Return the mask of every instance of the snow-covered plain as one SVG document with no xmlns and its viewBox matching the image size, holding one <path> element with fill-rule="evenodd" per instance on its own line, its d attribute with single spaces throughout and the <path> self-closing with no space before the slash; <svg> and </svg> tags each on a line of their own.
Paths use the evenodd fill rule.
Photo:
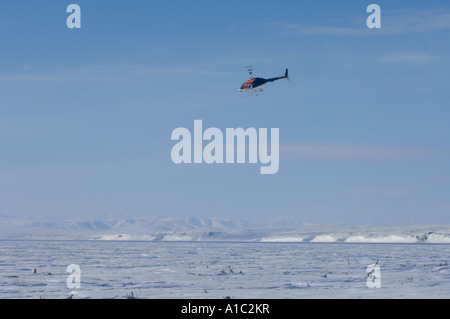
<svg viewBox="0 0 450 319">
<path fill-rule="evenodd" d="M 134 227 L 110 226 L 118 224 L 85 224 L 81 227 L 46 224 L 40 228 L 35 224 L 31 228 L 27 223 L 3 224 L 0 241 L 0 298 L 66 298 L 72 295 L 76 298 L 192 298 L 303 298 L 450 298 L 450 251 L 448 226 L 395 227 L 387 228 L 309 226 L 285 228 L 249 228 L 244 223 L 190 220 L 182 222 L 171 220 L 159 227 L 150 229 L 135 221 L 131 223 Z M 369 288 L 367 284 L 367 266 L 376 263 L 380 268 L 380 288 Z M 68 287 L 67 280 L 70 276 L 66 267 L 73 263 L 80 267 L 80 288 Z"/>
</svg>

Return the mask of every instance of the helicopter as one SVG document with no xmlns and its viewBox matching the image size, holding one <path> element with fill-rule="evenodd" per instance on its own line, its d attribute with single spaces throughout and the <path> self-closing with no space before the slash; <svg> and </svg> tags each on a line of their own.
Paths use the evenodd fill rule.
<svg viewBox="0 0 450 319">
<path fill-rule="evenodd" d="M 238 90 L 241 92 L 251 93 L 255 93 L 257 95 L 258 92 L 262 92 L 262 88 L 269 82 L 273 82 L 277 80 L 284 79 L 285 79 L 289 80 L 288 71 L 288 69 L 285 70 L 285 72 L 284 76 L 277 77 L 271 78 L 266 79 L 257 77 L 253 77 L 253 66 L 250 66 L 246 67 L 249 73 L 249 80 L 248 80 L 244 83 L 242 85 Z"/>
</svg>

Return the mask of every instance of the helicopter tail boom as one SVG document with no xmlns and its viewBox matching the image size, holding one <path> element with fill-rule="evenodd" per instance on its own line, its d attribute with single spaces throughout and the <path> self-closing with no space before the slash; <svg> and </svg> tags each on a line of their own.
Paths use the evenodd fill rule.
<svg viewBox="0 0 450 319">
<path fill-rule="evenodd" d="M 267 79 L 266 80 L 267 82 L 271 82 L 282 79 L 286 79 L 289 80 L 288 71 L 288 69 L 286 69 L 284 76 L 278 77 Z"/>
</svg>

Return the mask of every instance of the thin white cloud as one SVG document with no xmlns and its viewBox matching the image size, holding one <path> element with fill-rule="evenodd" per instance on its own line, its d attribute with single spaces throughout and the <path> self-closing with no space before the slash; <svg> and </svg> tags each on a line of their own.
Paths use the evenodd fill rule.
<svg viewBox="0 0 450 319">
<path fill-rule="evenodd" d="M 379 56 L 378 59 L 381 62 L 429 62 L 434 60 L 438 57 L 428 54 L 421 53 L 415 52 L 394 52 L 396 53 L 392 53 Z"/>
<path fill-rule="evenodd" d="M 384 28 L 388 34 L 420 33 L 423 33 L 439 31 L 450 29 L 450 12 L 444 12 L 440 10 L 431 9 L 429 10 L 414 10 L 410 9 L 402 12 L 391 15 L 387 15 L 384 20 L 384 24 L 382 28 Z"/>
<path fill-rule="evenodd" d="M 21 69 L 14 73 L 0 75 L 0 81 L 15 82 L 41 83 L 75 81 L 109 81 L 118 79 L 118 73 L 113 71 L 113 68 L 107 69 L 91 67 L 76 67 L 56 66 L 52 70 L 42 71 L 36 70 L 32 68 L 27 72 Z"/>
<path fill-rule="evenodd" d="M 92 73 L 62 73 L 54 72 L 56 73 L 38 74 L 28 74 L 24 73 L 12 74 L 4 75 L 0 76 L 0 81 L 14 82 L 43 83 L 54 82 L 73 81 L 77 81 L 81 80 L 86 81 L 113 80 L 117 78 L 110 76 Z"/>
<path fill-rule="evenodd" d="M 441 10 L 433 9 L 420 10 L 414 9 L 390 12 L 389 10 L 384 11 L 382 6 L 381 11 L 381 29 L 371 29 L 367 28 L 365 18 L 357 17 L 339 21 L 340 26 L 326 25 L 307 25 L 288 22 L 276 23 L 276 27 L 284 30 L 290 32 L 307 35 L 349 36 L 387 35 L 393 35 L 415 33 L 424 33 L 441 31 L 450 29 L 450 12 Z"/>
<path fill-rule="evenodd" d="M 47 72 L 41 72 L 33 70 L 29 72 L 25 72 L 21 69 L 16 73 L 6 74 L 0 75 L 0 81 L 19 82 L 39 82 L 43 83 L 48 82 L 77 81 L 123 81 L 124 78 L 131 77 L 142 77 L 165 74 L 182 75 L 230 75 L 230 72 L 212 70 L 207 68 L 178 66 L 165 67 L 158 67 L 134 65 L 108 65 L 106 66 L 92 66 L 72 67 L 62 66 L 56 67 L 52 70 Z"/>
<path fill-rule="evenodd" d="M 289 23 L 285 23 L 281 25 L 285 29 L 299 34 L 312 35 L 321 35 L 344 36 L 354 36 L 365 35 L 369 34 L 369 30 L 366 28 L 358 28 L 340 27 L 318 26 L 314 26 L 302 25 Z"/>
</svg>

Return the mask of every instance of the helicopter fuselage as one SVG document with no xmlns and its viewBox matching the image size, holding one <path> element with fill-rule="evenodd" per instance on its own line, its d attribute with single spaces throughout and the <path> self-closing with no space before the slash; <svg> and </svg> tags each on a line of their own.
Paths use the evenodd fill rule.
<svg viewBox="0 0 450 319">
<path fill-rule="evenodd" d="M 285 74 L 284 76 L 271 78 L 267 79 L 256 77 L 252 77 L 244 83 L 242 85 L 239 89 L 240 92 L 249 92 L 261 90 L 263 86 L 264 86 L 269 82 L 271 82 L 282 79 L 288 79 L 288 71 L 286 68 Z"/>
<path fill-rule="evenodd" d="M 239 88 L 239 91 L 250 91 L 259 90 L 268 82 L 266 79 L 262 78 L 252 78 L 248 80 Z"/>
</svg>

